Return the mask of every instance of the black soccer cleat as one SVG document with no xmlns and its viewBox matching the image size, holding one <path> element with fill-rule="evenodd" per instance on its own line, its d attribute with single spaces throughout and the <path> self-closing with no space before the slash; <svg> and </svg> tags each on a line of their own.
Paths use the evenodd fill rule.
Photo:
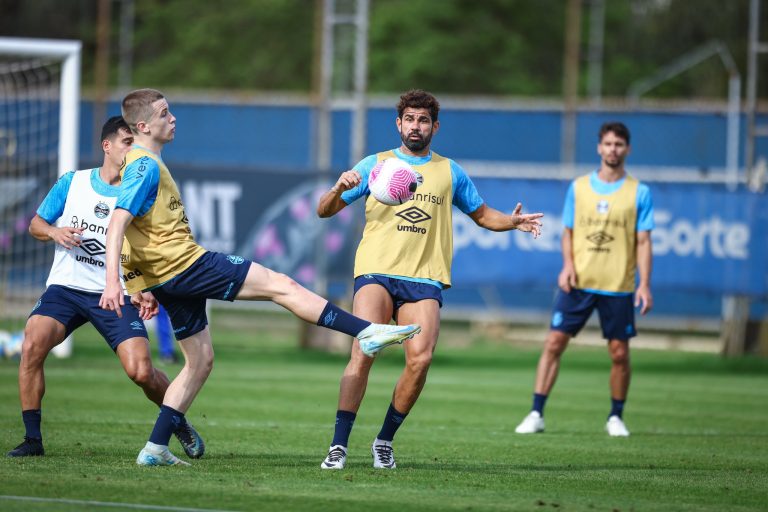
<svg viewBox="0 0 768 512">
<path fill-rule="evenodd" d="M 24 441 L 15 448 L 7 453 L 7 457 L 17 457 L 40 456 L 44 456 L 44 451 L 42 439 L 30 438 L 25 436 Z"/>
<path fill-rule="evenodd" d="M 203 456 L 205 451 L 205 443 L 198 433 L 190 423 L 186 422 L 183 426 L 181 426 L 176 430 L 173 433 L 180 443 L 185 453 L 191 458 L 197 459 Z"/>
</svg>

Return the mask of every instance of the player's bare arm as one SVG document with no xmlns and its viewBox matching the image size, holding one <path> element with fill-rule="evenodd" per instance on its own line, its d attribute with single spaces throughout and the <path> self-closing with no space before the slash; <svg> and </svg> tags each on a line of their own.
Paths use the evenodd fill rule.
<svg viewBox="0 0 768 512">
<path fill-rule="evenodd" d="M 120 281 L 120 256 L 122 248 L 125 231 L 133 219 L 133 215 L 125 209 L 117 208 L 112 215 L 107 232 L 106 255 L 106 286 L 99 303 L 101 309 L 116 311 L 118 317 L 122 317 L 121 308 L 124 304 L 123 291 Z"/>
<path fill-rule="evenodd" d="M 469 215 L 477 225 L 492 231 L 506 231 L 516 229 L 520 231 L 532 233 L 535 239 L 539 236 L 541 232 L 542 223 L 539 219 L 543 218 L 543 213 L 522 214 L 522 204 L 518 202 L 511 215 L 507 214 L 483 204 L 476 210 Z"/>
<path fill-rule="evenodd" d="M 558 277 L 558 286 L 566 293 L 570 293 L 571 289 L 576 287 L 578 282 L 573 260 L 572 243 L 572 230 L 566 227 L 563 231 L 561 238 L 561 247 L 563 259 L 563 267 Z"/>
<path fill-rule="evenodd" d="M 340 198 L 342 193 L 355 187 L 361 183 L 362 178 L 358 171 L 353 170 L 343 172 L 332 188 L 321 197 L 318 204 L 317 213 L 319 217 L 326 218 L 334 215 L 348 205 Z"/>
<path fill-rule="evenodd" d="M 30 234 L 39 241 L 47 241 L 51 240 L 63 247 L 69 250 L 80 245 L 80 239 L 83 229 L 66 226 L 64 227 L 57 227 L 50 224 L 38 215 L 35 215 L 30 223 L 29 230 Z"/>
<path fill-rule="evenodd" d="M 637 268 L 639 276 L 639 281 L 635 296 L 635 306 L 641 308 L 640 312 L 643 316 L 652 309 L 653 303 L 653 299 L 650 287 L 650 279 L 652 267 L 652 254 L 651 231 L 639 231 L 637 234 Z"/>
</svg>

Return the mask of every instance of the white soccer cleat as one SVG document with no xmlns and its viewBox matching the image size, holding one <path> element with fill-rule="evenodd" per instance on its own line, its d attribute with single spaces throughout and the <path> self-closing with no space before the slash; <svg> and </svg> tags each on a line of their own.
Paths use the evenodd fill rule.
<svg viewBox="0 0 768 512">
<path fill-rule="evenodd" d="M 328 454 L 325 459 L 321 464 L 321 469 L 331 469 L 340 470 L 345 468 L 347 455 L 347 448 L 340 445 L 334 445 L 329 448 Z"/>
<path fill-rule="evenodd" d="M 610 416 L 606 424 L 605 428 L 609 436 L 616 437 L 628 437 L 630 434 L 623 421 L 619 416 L 614 415 Z"/>
<path fill-rule="evenodd" d="M 169 450 L 167 446 L 159 445 L 149 442 L 145 446 L 138 455 L 136 462 L 138 465 L 147 466 L 163 466 L 184 465 L 189 466 L 190 464 L 173 455 Z"/>
<path fill-rule="evenodd" d="M 396 468 L 396 465 L 391 441 L 381 440 L 377 438 L 373 443 L 371 449 L 373 460 L 373 467 L 383 469 L 392 469 Z"/>
<path fill-rule="evenodd" d="M 396 325 L 389 325 L 373 323 L 357 335 L 361 350 L 367 357 L 372 357 L 384 348 L 393 344 L 400 344 L 418 334 L 421 330 L 421 326 L 413 324 L 404 326 Z"/>
<path fill-rule="evenodd" d="M 519 434 L 530 434 L 543 432 L 545 427 L 544 419 L 538 411 L 531 411 L 516 428 L 515 432 Z"/>
</svg>

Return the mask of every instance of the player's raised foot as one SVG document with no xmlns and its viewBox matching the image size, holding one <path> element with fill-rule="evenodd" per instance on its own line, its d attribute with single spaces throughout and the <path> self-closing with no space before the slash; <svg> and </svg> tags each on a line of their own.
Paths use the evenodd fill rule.
<svg viewBox="0 0 768 512">
<path fill-rule="evenodd" d="M 619 416 L 613 415 L 608 418 L 605 428 L 609 436 L 616 437 L 628 437 L 630 434 L 623 421 Z"/>
<path fill-rule="evenodd" d="M 378 438 L 373 442 L 371 450 L 373 458 L 373 468 L 392 469 L 396 468 L 396 465 L 391 441 L 380 440 Z"/>
<path fill-rule="evenodd" d="M 138 455 L 136 462 L 138 465 L 147 466 L 162 466 L 185 465 L 190 465 L 190 464 L 173 455 L 169 450 L 167 446 L 160 445 L 148 442 Z"/>
<path fill-rule="evenodd" d="M 340 445 L 334 445 L 329 448 L 328 454 L 325 459 L 321 464 L 321 469 L 334 469 L 339 470 L 344 469 L 346 464 L 347 452 L 347 448 Z"/>
<path fill-rule="evenodd" d="M 17 457 L 40 456 L 44 456 L 44 447 L 41 439 L 31 438 L 25 436 L 24 441 L 15 448 L 7 453 L 7 457 Z"/>
<path fill-rule="evenodd" d="M 543 432 L 545 427 L 544 419 L 538 411 L 531 411 L 515 429 L 515 432 L 519 434 L 530 434 Z"/>
<path fill-rule="evenodd" d="M 404 326 L 394 325 L 377 324 L 373 323 L 361 332 L 357 336 L 361 350 L 366 356 L 371 357 L 389 345 L 402 343 L 406 340 L 411 338 L 421 331 L 421 326 L 413 324 Z"/>
<path fill-rule="evenodd" d="M 180 443 L 186 455 L 192 458 L 199 458 L 203 456 L 205 451 L 205 444 L 202 438 L 190 423 L 186 421 L 186 423 L 173 432 L 173 433 Z"/>
</svg>

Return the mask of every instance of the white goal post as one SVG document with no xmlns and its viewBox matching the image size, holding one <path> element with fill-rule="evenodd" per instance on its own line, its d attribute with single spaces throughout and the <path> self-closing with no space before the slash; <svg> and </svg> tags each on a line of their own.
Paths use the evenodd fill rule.
<svg viewBox="0 0 768 512">
<path fill-rule="evenodd" d="M 9 56 L 50 58 L 62 61 L 60 88 L 59 129 L 59 147 L 58 175 L 60 176 L 71 170 L 77 169 L 78 155 L 81 51 L 82 45 L 81 41 L 67 40 L 33 39 L 0 37 L 0 55 Z"/>
<path fill-rule="evenodd" d="M 0 37 L 0 59 L 4 62 L 18 63 L 40 61 L 54 62 L 60 65 L 58 100 L 58 138 L 57 171 L 58 177 L 78 167 L 81 52 L 82 46 L 81 41 Z M 23 85 L 12 78 L 8 81 L 0 81 L 0 101 L 6 110 L 17 98 L 22 104 L 29 99 Z M 3 124 L 9 124 L 3 131 L 8 140 L 0 147 L 6 154 L 0 156 L 9 160 L 14 156 L 12 152 L 18 147 L 14 138 L 13 128 L 27 129 L 21 116 L 11 119 L 12 115 L 6 115 L 6 120 L 0 120 L 0 129 L 4 128 Z M 71 336 L 54 349 L 54 355 L 61 357 L 69 356 L 72 349 Z M 29 123 L 35 122 L 30 118 Z"/>
</svg>

